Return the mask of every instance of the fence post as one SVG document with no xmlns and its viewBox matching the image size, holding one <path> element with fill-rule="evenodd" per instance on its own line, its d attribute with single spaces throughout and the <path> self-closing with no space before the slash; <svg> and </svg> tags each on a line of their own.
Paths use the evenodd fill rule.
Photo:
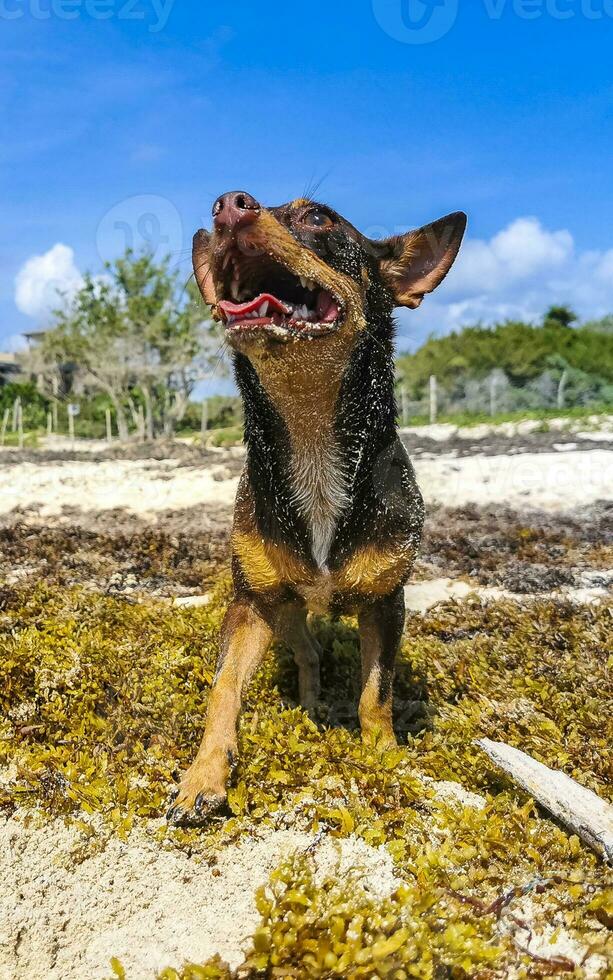
<svg viewBox="0 0 613 980">
<path fill-rule="evenodd" d="M 497 379 L 496 375 L 492 372 L 490 379 L 490 415 L 495 417 L 497 410 Z"/>
<path fill-rule="evenodd" d="M 402 424 L 406 427 L 408 424 L 409 419 L 408 404 L 408 396 L 407 391 L 405 387 L 401 388 L 401 406 Z"/>
<path fill-rule="evenodd" d="M 12 420 L 12 430 L 14 434 L 17 430 L 18 426 L 18 421 L 19 411 L 21 404 L 21 400 L 19 396 L 17 396 L 14 401 L 13 405 Z"/>
<path fill-rule="evenodd" d="M 106 434 L 106 440 L 109 445 L 112 441 L 112 421 L 111 412 L 110 408 L 106 408 L 105 412 Z"/>
<path fill-rule="evenodd" d="M 6 431 L 8 424 L 10 416 L 10 408 L 6 408 L 4 412 L 2 423 L 0 430 L 0 446 L 4 446 L 5 440 Z"/>
<path fill-rule="evenodd" d="M 206 439 L 208 424 L 208 406 L 207 399 L 203 398 L 201 409 L 201 441 L 204 443 Z"/>
<path fill-rule="evenodd" d="M 50 437 L 53 432 L 53 415 L 49 410 L 47 413 L 47 436 Z"/>
<path fill-rule="evenodd" d="M 568 373 L 566 369 L 564 369 L 560 378 L 558 386 L 557 397 L 557 405 L 558 409 L 563 409 L 565 406 L 565 391 L 568 377 Z"/>
<path fill-rule="evenodd" d="M 22 405 L 20 400 L 18 408 L 18 441 L 19 449 L 23 449 L 24 445 L 23 413 Z"/>
<path fill-rule="evenodd" d="M 145 423 L 144 412 L 142 404 L 139 404 L 138 409 L 138 422 L 140 437 L 141 442 L 145 443 Z"/>
<path fill-rule="evenodd" d="M 75 449 L 75 429 L 74 416 L 72 412 L 72 407 L 69 403 L 68 410 L 68 420 L 69 436 L 71 443 L 71 449 Z"/>
<path fill-rule="evenodd" d="M 438 413 L 438 396 L 437 379 L 435 375 L 431 375 L 429 381 L 429 413 L 430 423 L 433 424 L 436 422 Z"/>
</svg>

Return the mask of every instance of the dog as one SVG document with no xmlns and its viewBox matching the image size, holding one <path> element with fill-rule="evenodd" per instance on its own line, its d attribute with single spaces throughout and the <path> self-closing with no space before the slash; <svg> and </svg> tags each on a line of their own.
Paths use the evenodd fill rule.
<svg viewBox="0 0 613 980">
<path fill-rule="evenodd" d="M 405 619 L 403 588 L 418 553 L 425 509 L 410 461 L 398 436 L 394 384 L 394 307 L 416 308 L 444 279 L 458 254 L 468 220 L 463 212 L 454 213 L 422 228 L 382 240 L 370 240 L 331 208 L 304 197 L 278 207 L 266 208 L 245 191 L 222 194 L 213 205 L 213 231 L 198 230 L 193 241 L 193 266 L 200 293 L 224 328 L 233 356 L 236 380 L 244 402 L 246 462 L 237 494 L 232 535 L 233 598 L 223 623 L 217 670 L 210 696 L 204 736 L 193 765 L 184 774 L 167 816 L 174 825 L 197 825 L 225 804 L 228 779 L 237 759 L 237 729 L 242 691 L 276 636 L 291 648 L 297 666 L 300 700 L 307 712 L 314 712 L 320 693 L 320 650 L 307 625 L 308 612 L 357 615 L 361 648 L 362 686 L 358 713 L 363 738 L 376 737 L 381 747 L 396 745 L 392 720 L 392 680 Z"/>
</svg>

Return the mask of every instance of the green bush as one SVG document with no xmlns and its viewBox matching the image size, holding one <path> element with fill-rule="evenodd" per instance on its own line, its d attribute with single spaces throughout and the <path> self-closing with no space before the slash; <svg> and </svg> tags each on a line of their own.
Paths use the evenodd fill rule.
<svg viewBox="0 0 613 980">
<path fill-rule="evenodd" d="M 453 394 L 466 378 L 483 379 L 496 370 L 503 370 L 513 385 L 523 386 L 552 368 L 559 377 L 564 367 L 588 377 L 597 398 L 599 390 L 608 387 L 609 393 L 601 400 L 610 401 L 613 382 L 613 346 L 606 330 L 578 328 L 562 324 L 559 319 L 545 318 L 540 326 L 510 320 L 487 328 L 480 325 L 466 327 L 443 337 L 430 337 L 414 354 L 404 355 L 397 360 L 398 375 L 414 397 L 420 397 L 431 375 L 436 376 L 441 387 Z"/>
<path fill-rule="evenodd" d="M 0 387 L 0 419 L 7 409 L 12 414 L 15 401 L 19 398 L 22 406 L 24 429 L 41 428 L 46 425 L 47 413 L 50 407 L 50 400 L 41 393 L 33 382 L 24 382 L 20 383 L 12 382 Z"/>
<path fill-rule="evenodd" d="M 220 447 L 227 446 L 233 446 L 242 444 L 243 438 L 243 431 L 242 426 L 235 426 L 228 428 L 220 428 L 212 430 L 207 440 L 211 445 Z"/>
</svg>

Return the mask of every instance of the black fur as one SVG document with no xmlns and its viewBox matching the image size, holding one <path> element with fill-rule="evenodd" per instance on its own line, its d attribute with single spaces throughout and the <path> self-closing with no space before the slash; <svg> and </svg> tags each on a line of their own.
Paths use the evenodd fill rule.
<svg viewBox="0 0 613 980">
<path fill-rule="evenodd" d="M 335 429 L 339 451 L 347 472 L 350 504 L 339 520 L 328 560 L 330 570 L 340 568 L 359 544 L 374 540 L 383 547 L 400 536 L 418 549 L 424 517 L 423 501 L 416 483 L 413 468 L 397 436 L 394 382 L 394 328 L 392 296 L 381 280 L 372 244 L 332 211 L 339 225 L 328 235 L 298 233 L 291 223 L 292 212 L 283 207 L 272 211 L 288 226 L 296 238 L 336 269 L 360 282 L 366 270 L 369 281 L 365 305 L 366 329 L 358 339 L 348 361 L 336 408 Z M 235 374 L 245 405 L 245 434 L 248 453 L 247 473 L 255 494 L 257 527 L 263 536 L 291 547 L 305 561 L 312 564 L 308 527 L 292 497 L 289 437 L 284 423 L 274 407 L 247 357 L 239 353 L 235 358 Z M 337 597 L 342 607 L 351 597 Z"/>
</svg>

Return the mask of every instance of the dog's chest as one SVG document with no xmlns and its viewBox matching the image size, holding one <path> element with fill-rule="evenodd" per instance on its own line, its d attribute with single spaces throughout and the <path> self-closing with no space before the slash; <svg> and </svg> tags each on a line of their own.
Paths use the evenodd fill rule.
<svg viewBox="0 0 613 980">
<path fill-rule="evenodd" d="M 291 465 L 293 501 L 307 523 L 310 532 L 312 556 L 316 564 L 322 571 L 322 578 L 326 579 L 327 561 L 339 518 L 349 502 L 348 483 L 346 465 L 337 443 L 331 434 L 319 430 L 311 433 L 309 438 L 293 444 Z"/>
</svg>

